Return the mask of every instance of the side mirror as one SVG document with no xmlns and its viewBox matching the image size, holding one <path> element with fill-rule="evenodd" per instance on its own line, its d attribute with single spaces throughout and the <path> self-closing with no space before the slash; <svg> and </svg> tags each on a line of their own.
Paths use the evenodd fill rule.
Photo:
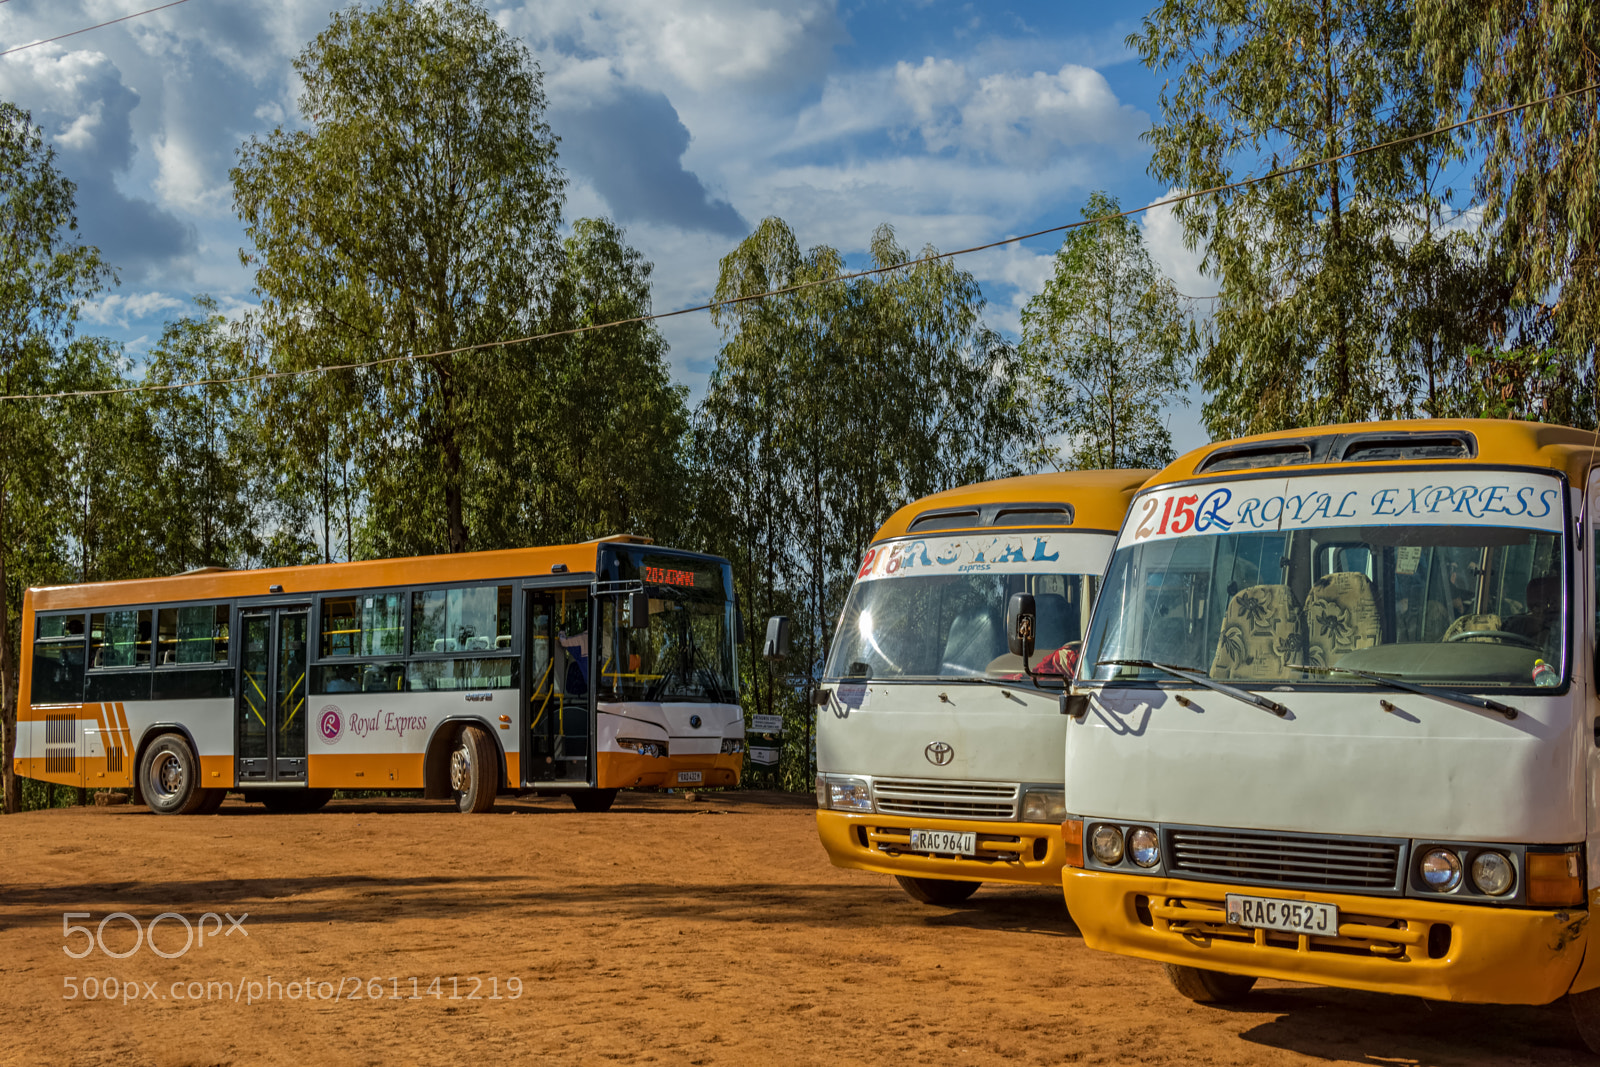
<svg viewBox="0 0 1600 1067">
<path fill-rule="evenodd" d="M 784 658 L 789 654 L 791 646 L 789 616 L 774 616 L 769 618 L 763 654 L 770 662 Z"/>
<path fill-rule="evenodd" d="M 1035 600 L 1032 594 L 1020 592 L 1012 595 L 1009 601 L 1006 614 L 1005 629 L 1010 653 L 1027 659 L 1034 653 L 1035 619 L 1036 615 Z"/>
<path fill-rule="evenodd" d="M 627 601 L 628 616 L 627 625 L 634 630 L 647 627 L 649 623 L 649 594 L 641 590 L 627 595 Z"/>
</svg>

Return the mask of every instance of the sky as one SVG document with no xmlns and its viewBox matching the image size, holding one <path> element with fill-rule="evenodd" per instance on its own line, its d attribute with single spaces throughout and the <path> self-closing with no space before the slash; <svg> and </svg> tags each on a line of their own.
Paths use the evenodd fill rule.
<svg viewBox="0 0 1600 1067">
<path fill-rule="evenodd" d="M 714 289 L 719 261 L 765 216 L 783 217 L 803 246 L 831 244 L 860 266 L 875 226 L 888 222 L 905 248 L 962 248 L 1077 220 L 1092 190 L 1106 190 L 1126 207 L 1151 203 L 1169 191 L 1146 174 L 1150 153 L 1140 137 L 1157 112 L 1161 81 L 1123 44 L 1144 8 L 1076 0 L 1031 3 L 852 0 L 486 0 L 495 21 L 525 43 L 543 70 L 551 124 L 569 183 L 565 217 L 611 216 L 653 264 L 657 312 L 703 303 Z M 119 271 L 120 285 L 86 311 L 84 328 L 122 341 L 136 358 L 200 294 L 211 294 L 226 313 L 241 314 L 254 301 L 227 174 L 242 141 L 300 121 L 292 60 L 327 23 L 333 0 L 191 0 L 176 7 L 0 58 L 0 97 L 29 110 L 57 151 L 59 168 L 77 184 L 80 230 Z M 1057 235 L 960 258 L 989 300 L 984 321 L 1014 338 L 1023 304 L 1042 287 L 1061 238 Z M 0 0 L 0 49 L 7 49 L 152 7 L 158 0 Z M 721 339 L 704 312 L 664 321 L 674 376 L 700 398 Z M 1215 294 L 1168 209 L 1139 215 L 1149 251 L 1187 295 Z M 1197 403 L 1169 411 L 1169 427 L 1180 452 L 1205 442 Z"/>
</svg>

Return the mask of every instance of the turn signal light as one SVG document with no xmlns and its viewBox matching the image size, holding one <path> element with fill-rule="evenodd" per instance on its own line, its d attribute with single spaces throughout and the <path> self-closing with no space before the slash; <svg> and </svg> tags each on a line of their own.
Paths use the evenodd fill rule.
<svg viewBox="0 0 1600 1067">
<path fill-rule="evenodd" d="M 1084 821 L 1080 819 L 1067 819 L 1062 824 L 1062 837 L 1065 844 L 1064 866 L 1076 868 L 1084 868 L 1084 852 L 1083 847 Z"/>
<path fill-rule="evenodd" d="M 1585 899 L 1582 874 L 1578 852 L 1550 853 L 1529 852 L 1525 856 L 1528 903 L 1533 905 L 1574 906 L 1583 904 Z"/>
</svg>

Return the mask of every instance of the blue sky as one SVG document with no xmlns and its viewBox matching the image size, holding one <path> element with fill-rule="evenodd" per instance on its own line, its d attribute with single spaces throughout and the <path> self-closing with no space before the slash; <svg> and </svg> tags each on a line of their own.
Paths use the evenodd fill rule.
<svg viewBox="0 0 1600 1067">
<path fill-rule="evenodd" d="M 567 216 L 610 215 L 654 263 L 657 311 L 703 302 L 714 286 L 718 260 L 760 218 L 776 214 L 791 223 L 803 245 L 827 243 L 858 257 L 879 222 L 891 222 L 906 247 L 959 248 L 1074 220 L 1092 189 L 1106 189 L 1130 207 L 1166 193 L 1145 172 L 1149 154 L 1139 137 L 1155 112 L 1160 83 L 1122 43 L 1145 9 L 1104 3 L 891 3 L 874 0 L 547 0 L 539 4 L 489 0 L 491 14 L 530 47 L 545 73 L 552 125 L 570 181 Z M 227 172 L 242 139 L 297 120 L 291 59 L 325 26 L 331 0 L 191 0 L 177 8 L 0 58 L 0 97 L 28 108 L 58 148 L 60 167 L 78 183 L 81 232 L 121 270 L 122 285 L 89 311 L 87 328 L 123 340 L 135 354 L 202 291 L 236 314 L 251 305 L 250 276 L 238 261 L 243 232 L 233 214 Z M 1014 335 L 1022 303 L 1043 284 L 1059 239 L 1045 238 L 962 259 L 984 286 L 989 324 Z M 0 47 L 8 48 L 152 6 L 154 0 L 13 0 L 0 5 Z M 665 322 L 675 374 L 698 398 L 714 360 L 719 337 L 703 314 Z M 1214 294 L 1166 211 L 1141 216 L 1149 248 L 1186 294 Z M 1171 413 L 1171 429 L 1180 451 L 1203 442 L 1197 405 Z"/>
</svg>

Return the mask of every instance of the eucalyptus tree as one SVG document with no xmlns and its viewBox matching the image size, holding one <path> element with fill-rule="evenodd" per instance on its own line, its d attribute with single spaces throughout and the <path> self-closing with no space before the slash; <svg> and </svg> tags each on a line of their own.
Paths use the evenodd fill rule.
<svg viewBox="0 0 1600 1067">
<path fill-rule="evenodd" d="M 1022 310 L 1021 371 L 1034 421 L 1035 443 L 1028 456 L 1034 466 L 1052 465 L 1059 469 L 1156 468 L 1175 458 L 1170 433 L 1163 419 L 1163 408 L 1174 403 L 1186 406 L 1190 364 L 1199 340 L 1175 285 L 1152 260 L 1137 225 L 1123 214 L 1116 199 L 1096 191 L 1082 210 L 1088 225 L 1069 231 L 1055 257 L 1053 275 Z"/>
<path fill-rule="evenodd" d="M 321 395 L 333 419 L 354 429 L 354 455 L 366 508 L 366 545 L 373 552 L 463 551 L 475 544 L 474 513 L 501 505 L 482 494 L 506 476 L 492 467 L 524 386 L 534 387 L 545 350 L 526 345 L 416 359 L 408 358 L 530 335 L 547 323 L 561 271 L 560 219 L 564 179 L 556 164 L 556 140 L 546 124 L 542 74 L 527 50 L 472 0 L 442 0 L 426 5 L 389 0 L 376 7 L 335 12 L 330 25 L 296 58 L 301 125 L 247 141 L 232 172 L 236 207 L 251 243 L 242 258 L 255 267 L 262 331 L 275 366 L 290 369 L 332 364 L 377 364 L 318 377 L 321 382 L 357 376 Z"/>
<path fill-rule="evenodd" d="M 1408 411 L 1415 382 L 1407 347 L 1390 334 L 1395 312 L 1429 297 L 1396 284 L 1396 242 L 1415 226 L 1416 179 L 1460 150 L 1449 138 L 1430 138 L 1405 146 L 1377 147 L 1435 126 L 1437 114 L 1411 51 L 1411 14 L 1406 0 L 1162 0 L 1128 40 L 1150 69 L 1166 75 L 1159 120 L 1145 135 L 1153 150 L 1151 174 L 1177 187 L 1200 189 L 1227 185 L 1251 168 L 1256 173 L 1311 164 L 1308 169 L 1185 203 L 1177 209 L 1191 247 L 1204 248 L 1204 265 L 1222 284 L 1197 370 L 1209 396 L 1203 412 L 1212 435 L 1227 436 L 1303 424 L 1388 416 Z"/>
<path fill-rule="evenodd" d="M 725 339 L 694 429 L 701 516 L 710 545 L 734 561 L 741 604 L 756 618 L 780 612 L 797 618 L 795 652 L 774 676 L 759 666 L 760 635 L 753 626 L 747 634 L 748 693 L 756 709 L 785 713 L 796 721 L 783 775 L 791 785 L 804 780 L 810 735 L 803 694 L 818 677 L 826 641 L 854 573 L 854 563 L 877 527 L 899 504 L 940 489 L 1015 471 L 1021 422 L 1013 402 L 1014 352 L 981 324 L 982 295 L 971 276 L 925 248 L 915 265 L 872 277 L 848 278 L 843 255 L 827 245 L 803 251 L 792 230 L 780 219 L 768 218 L 722 261 L 716 300 L 732 302 L 713 311 Z M 909 258 L 886 225 L 872 235 L 873 264 L 888 268 Z M 795 285 L 804 288 L 778 296 L 745 299 Z"/>
<path fill-rule="evenodd" d="M 85 360 L 67 358 L 83 302 L 100 292 L 111 277 L 97 250 L 75 239 L 75 186 L 55 169 L 54 154 L 26 111 L 0 101 L 0 395 L 51 393 L 78 387 Z M 59 451 L 62 436 L 79 437 L 95 433 L 93 425 L 65 420 L 59 402 L 0 400 L 0 575 L 0 763 L 5 811 L 17 811 L 21 797 L 14 772 L 19 676 L 19 619 L 21 591 L 30 581 L 63 576 L 67 511 L 59 506 L 63 465 Z"/>
<path fill-rule="evenodd" d="M 1600 90 L 1591 88 L 1600 84 L 1600 12 L 1591 0 L 1416 0 L 1415 47 L 1432 80 L 1441 109 L 1452 116 L 1461 109 L 1483 116 L 1525 104 L 1530 106 L 1477 123 L 1472 128 L 1483 162 L 1476 181 L 1487 226 L 1501 238 L 1507 259 L 1502 274 L 1520 305 L 1545 307 L 1553 320 L 1555 346 L 1572 354 L 1600 361 L 1594 338 L 1600 337 Z"/>
</svg>

